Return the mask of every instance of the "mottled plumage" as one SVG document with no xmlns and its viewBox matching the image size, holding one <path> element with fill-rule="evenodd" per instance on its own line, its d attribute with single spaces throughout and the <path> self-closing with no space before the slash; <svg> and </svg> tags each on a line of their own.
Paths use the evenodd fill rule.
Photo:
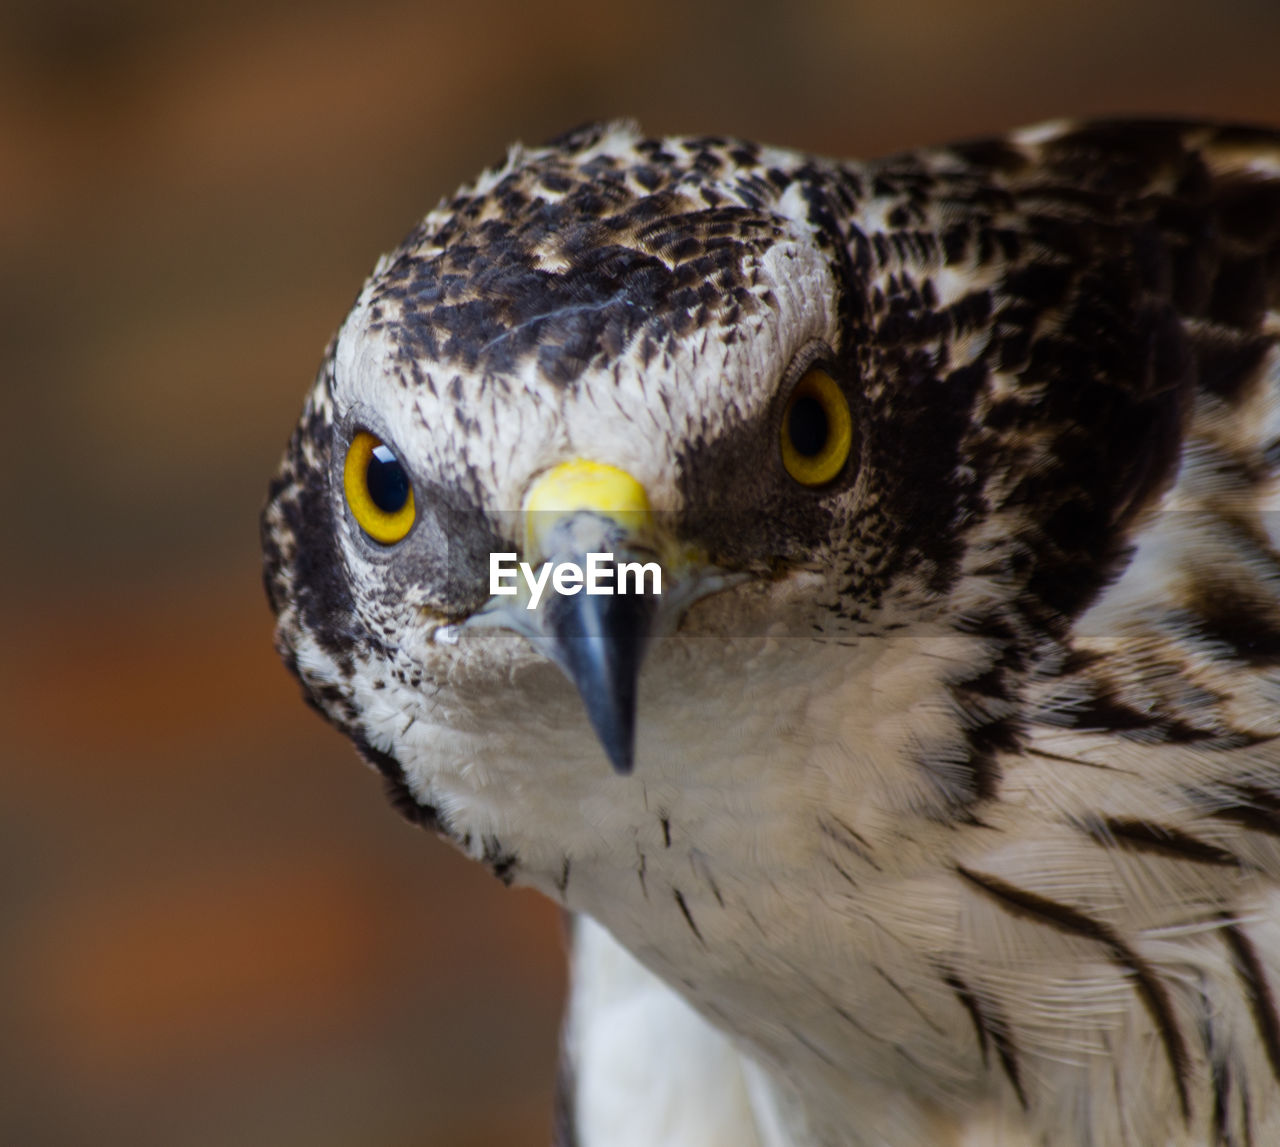
<svg viewBox="0 0 1280 1147">
<path fill-rule="evenodd" d="M 437 208 L 377 267 L 325 359 L 263 516 L 267 582 L 281 651 L 315 704 L 385 776 L 397 807 L 513 881 L 534 886 L 575 913 L 575 987 L 565 1033 L 564 1145 L 695 1147 L 1236 1147 L 1280 1141 L 1280 258 L 1280 134 L 1191 123 L 1053 124 L 982 142 L 846 164 L 719 138 L 644 140 L 628 125 L 593 127 L 523 150 Z M 649 646 L 640 682 L 634 772 L 616 776 L 540 629 L 490 629 L 489 553 L 527 548 L 521 509 L 538 476 L 579 457 L 616 467 L 644 487 L 673 577 L 704 577 Z M 779 458 L 780 418 L 797 379 L 817 365 L 836 382 L 853 415 L 853 444 L 836 477 L 815 488 L 792 479 Z M 357 430 L 389 444 L 412 480 L 417 518 L 403 542 L 380 544 L 362 532 L 343 496 L 343 459 Z"/>
</svg>

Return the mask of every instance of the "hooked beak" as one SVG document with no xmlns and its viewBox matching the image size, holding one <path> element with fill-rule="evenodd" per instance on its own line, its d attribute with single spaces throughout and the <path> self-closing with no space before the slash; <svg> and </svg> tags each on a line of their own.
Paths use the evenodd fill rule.
<svg viewBox="0 0 1280 1147">
<path fill-rule="evenodd" d="M 468 624 L 505 627 L 520 633 L 561 669 L 577 689 L 594 730 L 616 773 L 628 775 L 634 766 L 638 679 L 647 649 L 656 633 L 674 628 L 691 602 L 730 583 L 724 575 L 681 554 L 674 540 L 659 528 L 643 486 L 629 473 L 605 464 L 578 459 L 558 465 L 536 478 L 525 495 L 522 519 L 524 559 L 513 587 L 503 587 Z"/>
<path fill-rule="evenodd" d="M 556 594 L 548 601 L 546 626 L 550 639 L 549 655 L 577 688 L 592 725 L 615 771 L 624 776 L 633 770 L 638 679 L 657 608 L 650 595 L 611 596 L 579 594 L 572 596 Z"/>
</svg>

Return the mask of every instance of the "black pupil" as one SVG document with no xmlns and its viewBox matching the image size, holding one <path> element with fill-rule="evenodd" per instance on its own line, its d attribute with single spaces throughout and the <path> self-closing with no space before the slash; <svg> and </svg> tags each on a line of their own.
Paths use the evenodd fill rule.
<svg viewBox="0 0 1280 1147">
<path fill-rule="evenodd" d="M 829 422 L 825 409 L 818 399 L 810 395 L 802 395 L 791 404 L 788 420 L 788 433 L 792 446 L 802 456 L 811 458 L 821 454 L 829 438 Z"/>
<path fill-rule="evenodd" d="M 408 477 L 403 467 L 390 449 L 383 444 L 373 449 L 366 476 L 366 481 L 369 495 L 374 504 L 382 511 L 390 514 L 400 511 L 408 501 L 410 487 Z"/>
</svg>

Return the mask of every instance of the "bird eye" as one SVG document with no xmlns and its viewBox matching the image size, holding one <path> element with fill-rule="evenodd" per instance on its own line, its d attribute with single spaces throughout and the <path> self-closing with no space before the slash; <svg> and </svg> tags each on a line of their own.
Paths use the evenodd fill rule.
<svg viewBox="0 0 1280 1147">
<path fill-rule="evenodd" d="M 365 431 L 359 431 L 354 436 L 346 454 L 343 477 L 345 496 L 358 525 L 375 541 L 385 544 L 394 544 L 406 536 L 415 521 L 415 506 L 412 486 L 406 471 L 393 452 L 375 436 Z"/>
<path fill-rule="evenodd" d="M 780 427 L 782 460 L 787 472 L 802 485 L 813 487 L 824 485 L 838 476 L 850 454 L 853 438 L 852 417 L 848 403 L 836 382 L 823 370 L 815 367 L 805 373 L 789 395 Z"/>
</svg>

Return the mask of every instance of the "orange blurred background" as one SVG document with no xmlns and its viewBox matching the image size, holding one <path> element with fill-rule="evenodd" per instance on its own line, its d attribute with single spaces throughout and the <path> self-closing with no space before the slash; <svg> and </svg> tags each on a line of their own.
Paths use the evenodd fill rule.
<svg viewBox="0 0 1280 1147">
<path fill-rule="evenodd" d="M 1086 0 L 1050 5 L 998 0 L 655 1 L 619 6 L 572 0 L 458 2 L 35 0 L 0 5 L 0 365 L 4 405 L 4 538 L 0 592 L 0 1143 L 144 1147 L 521 1147 L 546 1144 L 564 970 L 558 915 L 529 892 L 511 892 L 393 814 L 346 744 L 305 708 L 274 656 L 258 572 L 256 516 L 264 490 L 326 341 L 372 264 L 432 204 L 518 139 L 534 142 L 587 119 L 633 114 L 650 130 L 732 133 L 834 154 L 866 154 L 989 131 L 1066 113 L 1180 113 L 1280 123 L 1280 5 L 1273 0 Z"/>
</svg>

